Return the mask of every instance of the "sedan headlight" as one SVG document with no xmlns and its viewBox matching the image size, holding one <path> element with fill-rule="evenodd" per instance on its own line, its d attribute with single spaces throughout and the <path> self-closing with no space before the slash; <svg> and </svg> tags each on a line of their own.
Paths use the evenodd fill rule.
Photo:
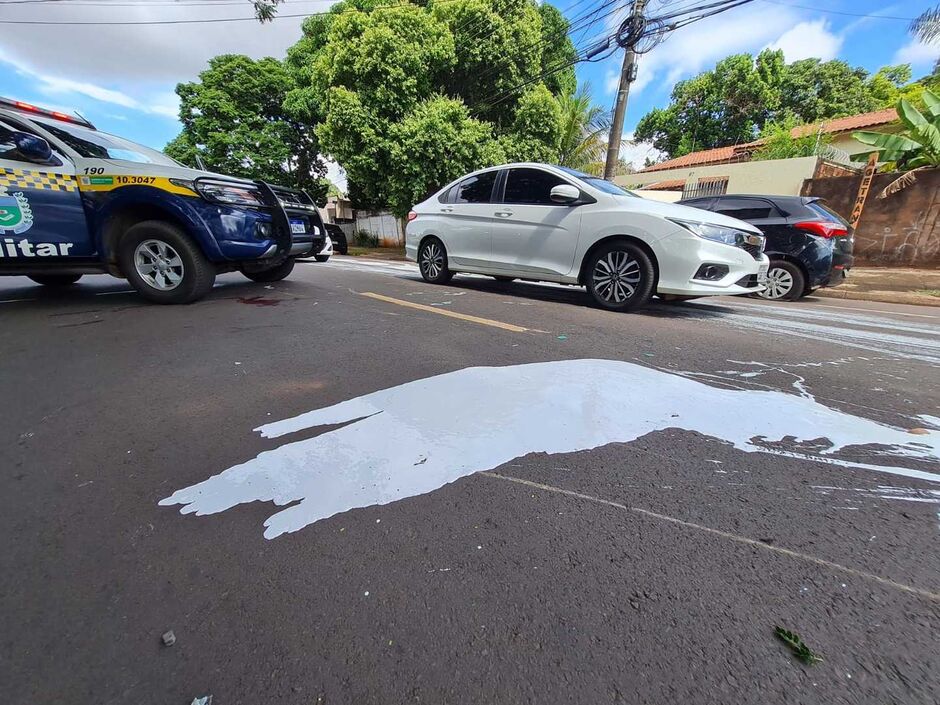
<svg viewBox="0 0 940 705">
<path fill-rule="evenodd" d="M 202 197 L 209 201 L 231 205 L 254 206 L 264 206 L 259 190 L 251 186 L 234 183 L 228 183 L 216 181 L 200 181 L 196 181 L 196 189 Z"/>
<path fill-rule="evenodd" d="M 725 226 L 670 218 L 669 220 L 677 224 L 701 238 L 733 246 L 742 246 L 752 237 L 758 237 L 747 231 Z"/>
</svg>

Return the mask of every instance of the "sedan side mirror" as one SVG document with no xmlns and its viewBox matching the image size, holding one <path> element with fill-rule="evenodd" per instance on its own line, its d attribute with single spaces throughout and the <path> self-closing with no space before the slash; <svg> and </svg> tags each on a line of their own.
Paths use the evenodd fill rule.
<svg viewBox="0 0 940 705">
<path fill-rule="evenodd" d="M 561 184 L 552 188 L 550 192 L 550 199 L 553 203 L 564 204 L 572 204 L 580 200 L 581 194 L 579 190 L 575 186 L 568 184 Z"/>
<path fill-rule="evenodd" d="M 52 150 L 48 142 L 41 137 L 29 133 L 17 131 L 13 133 L 12 139 L 20 156 L 25 160 L 32 162 L 43 164 L 48 163 L 52 158 Z"/>
</svg>

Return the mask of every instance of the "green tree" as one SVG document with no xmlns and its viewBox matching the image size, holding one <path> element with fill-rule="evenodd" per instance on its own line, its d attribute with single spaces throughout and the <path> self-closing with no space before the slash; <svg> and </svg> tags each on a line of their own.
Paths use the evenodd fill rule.
<svg viewBox="0 0 940 705">
<path fill-rule="evenodd" d="M 430 0 L 426 6 L 406 3 L 392 7 L 360 0 L 348 0 L 333 6 L 329 14 L 305 19 L 302 39 L 288 51 L 287 61 L 297 85 L 285 98 L 284 108 L 298 123 L 320 124 L 317 130 L 324 152 L 343 165 L 349 180 L 351 197 L 358 207 L 389 207 L 402 216 L 416 200 L 464 172 L 508 159 L 556 160 L 561 142 L 561 107 L 558 100 L 575 89 L 573 70 L 564 64 L 575 57 L 564 19 L 554 8 L 539 7 L 534 0 Z M 434 130 L 437 134 L 421 134 L 420 130 Z"/>
<path fill-rule="evenodd" d="M 558 164 L 583 171 L 596 170 L 596 165 L 604 160 L 607 146 L 607 140 L 611 122 L 609 112 L 593 103 L 588 85 L 573 95 L 563 96 L 559 99 L 562 117 Z"/>
<path fill-rule="evenodd" d="M 881 105 L 877 97 L 872 94 L 868 81 L 868 72 L 860 67 L 853 68 L 844 61 L 834 60 L 823 62 L 815 57 L 793 62 L 786 67 L 780 89 L 780 109 L 784 112 L 794 115 L 804 124 L 832 118 L 846 116 L 877 110 Z"/>
<path fill-rule="evenodd" d="M 812 156 L 819 154 L 822 150 L 831 140 L 827 135 L 821 133 L 817 130 L 806 130 L 797 137 L 793 137 L 793 130 L 801 124 L 793 115 L 785 117 L 781 122 L 768 121 L 760 133 L 761 147 L 752 154 L 752 160 L 768 160 Z"/>
<path fill-rule="evenodd" d="M 209 169 L 230 175 L 264 180 L 286 186 L 305 189 L 319 202 L 325 197 L 326 188 L 322 178 L 327 170 L 319 157 L 317 138 L 308 125 L 288 118 L 282 107 L 286 94 L 296 86 L 291 74 L 282 63 L 272 58 L 256 60 L 240 55 L 221 55 L 212 59 L 197 81 L 177 85 L 176 92 L 180 99 L 180 119 L 183 125 L 182 132 L 167 145 L 165 153 L 185 164 L 195 165 L 197 154 Z"/>
<path fill-rule="evenodd" d="M 656 148 L 673 158 L 693 151 L 753 141 L 759 128 L 778 107 L 780 100 L 779 87 L 783 80 L 784 65 L 782 52 L 765 50 L 756 59 L 748 54 L 732 55 L 720 61 L 713 70 L 677 83 L 672 91 L 670 105 L 664 109 L 654 109 L 639 121 L 634 136 L 637 141 L 651 141 Z"/>
<path fill-rule="evenodd" d="M 871 76 L 865 69 L 837 60 L 807 59 L 785 64 L 782 52 L 765 50 L 755 58 L 747 54 L 733 55 L 719 62 L 714 69 L 677 83 L 673 90 L 670 103 L 666 108 L 654 109 L 639 121 L 635 134 L 637 140 L 652 141 L 655 147 L 672 158 L 694 151 L 749 142 L 757 137 L 768 123 L 811 124 L 834 118 L 866 112 L 893 105 L 902 97 L 920 106 L 919 97 L 925 88 L 940 83 L 938 72 L 912 83 L 910 65 L 885 66 Z M 799 147 L 782 145 L 781 135 L 777 145 L 785 151 L 800 151 Z"/>
<path fill-rule="evenodd" d="M 924 43 L 931 43 L 940 38 L 940 5 L 925 11 L 912 22 L 909 29 L 914 36 Z"/>
<path fill-rule="evenodd" d="M 900 190 L 911 184 L 916 178 L 916 171 L 940 166 L 940 97 L 929 90 L 925 90 L 922 95 L 928 114 L 924 115 L 907 100 L 901 99 L 897 106 L 897 112 L 904 129 L 900 133 L 890 134 L 868 131 L 860 131 L 853 133 L 853 137 L 861 143 L 874 147 L 873 151 L 878 153 L 879 160 L 893 164 L 898 170 L 907 172 L 884 189 L 878 197 L 884 197 Z M 868 154 L 856 155 L 859 160 L 868 159 Z"/>
</svg>

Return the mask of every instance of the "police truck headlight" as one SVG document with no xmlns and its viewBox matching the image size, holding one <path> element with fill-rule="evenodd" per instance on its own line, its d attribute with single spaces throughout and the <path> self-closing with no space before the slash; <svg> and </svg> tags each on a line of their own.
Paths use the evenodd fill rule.
<svg viewBox="0 0 940 705">
<path fill-rule="evenodd" d="M 685 220 L 668 218 L 673 222 L 691 232 L 697 236 L 708 240 L 734 246 L 739 246 L 745 243 L 747 237 L 752 233 L 738 229 L 730 227 Z"/>
<path fill-rule="evenodd" d="M 264 205 L 258 190 L 248 185 L 230 184 L 219 182 L 208 182 L 196 181 L 196 189 L 202 197 L 209 201 L 231 205 L 254 206 L 260 206 Z"/>
</svg>

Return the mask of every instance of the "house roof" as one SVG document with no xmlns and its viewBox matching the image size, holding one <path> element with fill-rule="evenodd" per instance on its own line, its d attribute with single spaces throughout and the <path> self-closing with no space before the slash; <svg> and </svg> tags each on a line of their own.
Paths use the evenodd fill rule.
<svg viewBox="0 0 940 705">
<path fill-rule="evenodd" d="M 655 164 L 640 171 L 641 173 L 746 160 L 762 143 L 762 139 L 752 142 L 689 153 L 680 157 Z M 795 138 L 802 137 L 819 131 L 825 134 L 837 134 L 888 124 L 898 120 L 895 108 L 887 109 L 835 119 L 815 124 L 800 125 L 791 130 L 791 135 Z"/>
<path fill-rule="evenodd" d="M 643 186 L 641 190 L 681 190 L 685 187 L 686 179 L 670 179 L 657 182 Z"/>
</svg>

